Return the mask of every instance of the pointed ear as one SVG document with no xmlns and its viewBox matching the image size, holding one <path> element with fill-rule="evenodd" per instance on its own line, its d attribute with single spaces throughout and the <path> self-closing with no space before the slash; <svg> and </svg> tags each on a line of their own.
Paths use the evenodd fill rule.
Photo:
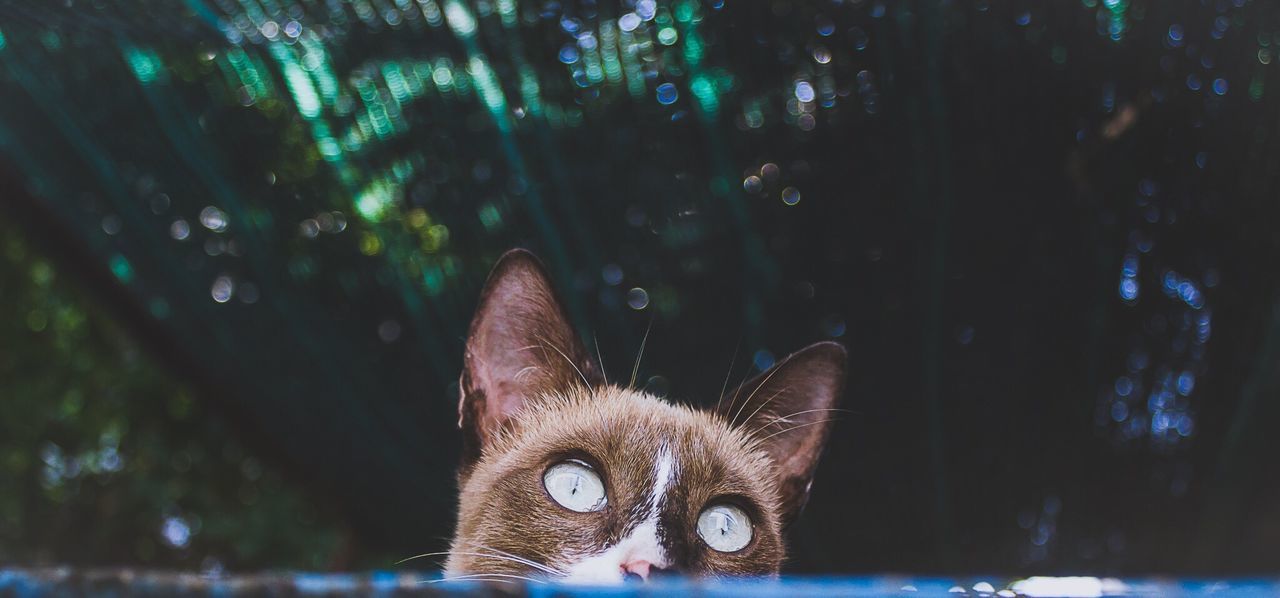
<svg viewBox="0 0 1280 598">
<path fill-rule="evenodd" d="M 600 369 L 591 358 L 574 332 L 543 267 L 534 255 L 522 249 L 514 249 L 503 255 L 494 267 L 482 291 L 476 313 L 471 323 L 460 384 L 459 424 L 464 436 L 462 470 L 464 475 L 480 454 L 481 450 L 506 421 L 529 401 L 549 393 L 579 386 L 593 386 L 600 383 Z"/>
<path fill-rule="evenodd" d="M 843 391 L 847 354 L 842 346 L 833 342 L 821 342 L 807 347 L 788 356 L 763 373 L 732 391 L 722 399 L 717 412 L 733 425 L 739 426 L 757 438 L 773 461 L 782 503 L 784 521 L 790 522 L 804 506 L 819 457 L 825 443 Z"/>
</svg>

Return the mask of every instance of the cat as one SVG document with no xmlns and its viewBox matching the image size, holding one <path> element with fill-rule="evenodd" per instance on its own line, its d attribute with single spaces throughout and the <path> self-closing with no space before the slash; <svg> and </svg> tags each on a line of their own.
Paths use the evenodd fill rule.
<svg viewBox="0 0 1280 598">
<path fill-rule="evenodd" d="M 806 502 L 815 468 L 843 390 L 846 351 L 835 342 L 819 342 L 795 353 L 724 395 L 715 409 L 701 410 L 665 401 L 635 389 L 611 384 L 571 327 L 544 268 L 532 253 L 517 248 L 501 256 L 486 282 L 469 333 L 460 383 L 459 424 L 463 437 L 457 526 L 445 566 L 445 578 L 505 581 L 528 579 L 609 585 L 632 579 L 648 581 L 668 572 L 697 576 L 777 576 L 785 556 L 783 530 Z"/>
</svg>

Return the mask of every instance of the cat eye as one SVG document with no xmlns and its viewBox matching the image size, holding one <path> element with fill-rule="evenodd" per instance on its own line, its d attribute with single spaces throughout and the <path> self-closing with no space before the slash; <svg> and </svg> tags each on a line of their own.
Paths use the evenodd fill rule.
<svg viewBox="0 0 1280 598">
<path fill-rule="evenodd" d="M 699 515 L 697 523 L 697 532 L 706 544 L 718 552 L 737 552 L 749 544 L 753 535 L 753 527 L 750 519 L 742 509 L 730 504 L 716 504 L 704 509 Z"/>
<path fill-rule="evenodd" d="M 603 483 L 598 474 L 586 463 L 576 460 L 568 460 L 552 466 L 545 472 L 543 480 L 546 491 L 558 504 L 575 512 L 589 512 L 601 510 L 607 502 Z"/>
</svg>

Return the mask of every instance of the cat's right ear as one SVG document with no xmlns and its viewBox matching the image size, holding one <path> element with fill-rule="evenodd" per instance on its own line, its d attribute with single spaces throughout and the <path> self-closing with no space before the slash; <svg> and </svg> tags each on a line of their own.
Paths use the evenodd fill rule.
<svg viewBox="0 0 1280 598">
<path fill-rule="evenodd" d="M 773 459 L 780 498 L 783 520 L 789 522 L 795 519 L 807 500 L 810 485 L 843 392 L 847 354 L 841 345 L 828 341 L 808 346 L 782 359 L 766 371 L 727 394 L 717 408 L 721 416 L 732 425 L 743 427 L 759 440 L 761 448 Z"/>
<path fill-rule="evenodd" d="M 490 441 L 508 419 L 530 401 L 546 394 L 578 386 L 598 385 L 602 377 L 599 369 L 575 333 L 540 261 L 525 249 L 512 249 L 498 260 L 482 290 L 477 311 L 471 323 L 460 384 L 459 426 L 463 433 L 462 474 L 466 474 L 479 456 L 484 445 Z"/>
</svg>

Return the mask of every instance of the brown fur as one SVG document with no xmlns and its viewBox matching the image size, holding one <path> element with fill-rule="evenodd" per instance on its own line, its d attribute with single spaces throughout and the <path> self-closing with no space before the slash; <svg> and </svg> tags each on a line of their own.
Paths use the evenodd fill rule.
<svg viewBox="0 0 1280 598">
<path fill-rule="evenodd" d="M 517 250 L 502 257 L 486 285 L 468 342 L 459 413 L 464 436 L 458 523 L 446 569 L 449 575 L 477 573 L 543 575 L 539 568 L 503 557 L 512 556 L 560 570 L 618 543 L 646 518 L 655 481 L 654 459 L 664 446 L 678 464 L 678 476 L 658 508 L 658 537 L 674 569 L 701 575 L 767 575 L 777 573 L 785 557 L 782 528 L 802 508 L 817 459 L 830 427 L 832 407 L 842 392 L 845 353 L 839 345 L 823 342 L 798 352 L 727 395 L 714 413 L 670 404 L 639 391 L 602 384 L 602 373 L 573 333 L 544 271 L 533 255 Z M 581 513 L 563 508 L 547 495 L 541 478 L 548 468 L 570 457 L 590 464 L 603 479 L 608 503 L 601 511 Z M 716 552 L 704 544 L 694 528 L 700 512 L 714 502 L 730 502 L 746 511 L 753 523 L 753 538 L 744 549 L 731 553 Z"/>
<path fill-rule="evenodd" d="M 461 553 L 483 553 L 485 548 L 515 554 L 559 569 L 570 564 L 561 557 L 582 555 L 617 542 L 637 523 L 631 516 L 637 505 L 647 504 L 646 490 L 653 487 L 653 458 L 665 441 L 680 464 L 681 483 L 661 513 L 667 529 L 681 530 L 668 539 L 676 564 L 688 572 L 734 574 L 767 574 L 776 572 L 783 558 L 778 498 L 769 475 L 771 463 L 755 441 L 741 430 L 729 428 L 720 417 L 663 401 L 637 392 L 611 386 L 597 389 L 576 389 L 565 395 L 546 397 L 515 417 L 512 426 L 496 437 L 462 488 L 454 552 L 447 565 L 448 572 L 498 571 L 519 572 L 529 570 L 516 563 Z M 560 508 L 542 492 L 542 473 L 550 466 L 571 455 L 583 458 L 603 472 L 610 507 L 600 512 L 576 513 Z M 755 524 L 753 541 L 740 553 L 724 554 L 702 547 L 692 525 L 709 499 L 727 497 L 749 512 Z"/>
</svg>

